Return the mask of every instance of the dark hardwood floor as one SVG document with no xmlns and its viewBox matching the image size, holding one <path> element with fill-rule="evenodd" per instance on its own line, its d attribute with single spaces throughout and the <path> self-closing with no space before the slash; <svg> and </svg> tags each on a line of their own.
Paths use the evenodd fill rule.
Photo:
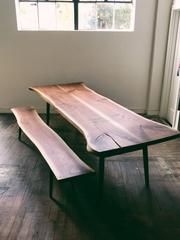
<svg viewBox="0 0 180 240">
<path fill-rule="evenodd" d="M 110 158 L 106 161 L 105 172 L 105 190 L 103 202 L 98 208 L 96 202 L 96 177 L 92 176 L 77 179 L 77 181 L 72 183 L 56 184 L 56 190 L 55 194 L 64 204 L 64 208 L 59 208 L 49 199 L 48 194 L 49 173 L 48 167 L 36 149 L 23 134 L 23 139 L 27 144 L 17 141 L 18 128 L 15 119 L 12 114 L 0 114 L 0 240 L 14 240 L 18 239 L 27 240 L 31 239 L 50 240 L 127 240 L 135 239 L 142 240 L 170 240 L 180 240 L 180 139 L 161 144 L 155 145 L 149 148 L 150 178 L 150 188 L 148 191 L 144 185 L 144 178 L 142 158 L 142 153 L 139 151 Z M 82 136 L 63 120 L 53 114 L 51 125 L 66 141 L 82 159 L 96 169 L 97 162 L 95 157 L 86 153 L 86 146 Z"/>
</svg>

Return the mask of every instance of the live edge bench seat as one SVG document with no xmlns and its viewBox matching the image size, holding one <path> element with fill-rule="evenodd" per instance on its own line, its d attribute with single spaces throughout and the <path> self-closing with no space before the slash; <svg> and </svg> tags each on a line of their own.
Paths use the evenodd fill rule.
<svg viewBox="0 0 180 240">
<path fill-rule="evenodd" d="M 56 133 L 48 126 L 45 123 L 40 117 L 34 108 L 30 107 L 18 107 L 11 109 L 15 116 L 16 117 L 20 132 L 19 133 L 19 140 L 21 140 L 21 129 L 25 133 L 38 149 L 49 166 L 51 170 L 50 172 L 54 174 L 57 180 L 63 181 L 66 180 L 83 175 L 91 174 L 94 173 L 94 170 L 81 160 L 66 144 L 60 137 L 57 133 Z M 52 190 L 53 192 L 52 186 L 53 182 L 52 175 L 50 175 L 50 196 L 52 199 Z"/>
</svg>

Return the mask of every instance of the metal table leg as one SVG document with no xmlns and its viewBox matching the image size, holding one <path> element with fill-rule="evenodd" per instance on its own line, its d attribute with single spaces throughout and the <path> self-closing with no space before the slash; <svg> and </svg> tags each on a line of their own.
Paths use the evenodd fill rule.
<svg viewBox="0 0 180 240">
<path fill-rule="evenodd" d="M 52 172 L 50 169 L 49 174 L 49 196 L 52 200 L 53 198 L 53 177 L 54 177 Z"/>
<path fill-rule="evenodd" d="M 104 157 L 100 157 L 99 162 L 99 169 L 98 184 L 98 199 L 100 202 L 103 196 L 104 179 Z"/>
<path fill-rule="evenodd" d="M 149 147 L 145 146 L 143 148 L 143 156 L 144 168 L 145 182 L 146 187 L 149 187 L 149 172 L 148 157 L 148 148 Z"/>
<path fill-rule="evenodd" d="M 50 119 L 50 104 L 48 103 L 46 103 L 46 121 L 47 125 L 49 125 Z"/>
<path fill-rule="evenodd" d="M 19 126 L 18 138 L 20 142 L 21 140 L 21 138 L 22 130 Z"/>
</svg>

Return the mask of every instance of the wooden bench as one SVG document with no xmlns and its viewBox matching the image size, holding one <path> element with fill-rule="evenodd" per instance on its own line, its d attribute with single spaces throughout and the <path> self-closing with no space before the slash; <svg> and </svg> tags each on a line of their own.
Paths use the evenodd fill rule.
<svg viewBox="0 0 180 240">
<path fill-rule="evenodd" d="M 47 126 L 37 113 L 35 109 L 31 107 L 19 107 L 17 108 L 13 108 L 11 109 L 15 116 L 17 120 L 19 127 L 19 140 L 21 140 L 21 131 L 23 131 L 34 144 L 38 149 L 46 161 L 50 168 L 49 193 L 50 198 L 58 204 L 60 204 L 53 196 L 53 173 L 58 181 L 62 181 L 69 180 L 73 178 L 85 175 L 94 173 L 94 170 L 86 164 L 68 147 L 58 134 L 54 132 L 51 128 Z"/>
</svg>

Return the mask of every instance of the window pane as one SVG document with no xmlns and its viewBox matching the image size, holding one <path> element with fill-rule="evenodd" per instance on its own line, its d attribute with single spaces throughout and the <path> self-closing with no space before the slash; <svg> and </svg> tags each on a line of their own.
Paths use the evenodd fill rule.
<svg viewBox="0 0 180 240">
<path fill-rule="evenodd" d="M 39 13 L 39 29 L 42 30 L 55 30 L 56 28 L 56 14 L 55 3 L 40 3 L 39 1 L 38 5 Z"/>
<path fill-rule="evenodd" d="M 100 2 L 104 2 L 104 0 L 78 0 L 81 2 L 87 2 L 85 1 L 92 2 L 90 1 L 94 2 L 96 1 Z M 114 1 L 115 0 L 113 0 L 113 1 Z"/>
<path fill-rule="evenodd" d="M 73 3 L 56 3 L 56 7 L 57 21 L 57 29 L 60 30 L 73 30 L 74 28 L 74 12 Z"/>
<path fill-rule="evenodd" d="M 37 7 L 37 3 L 32 3 L 20 2 L 19 5 L 19 17 L 18 15 L 20 22 L 20 29 L 23 30 L 37 30 L 38 28 L 38 24 Z"/>
<path fill-rule="evenodd" d="M 59 0 L 16 0 L 17 22 L 19 30 L 74 30 L 74 4 L 73 0 L 62 0 L 63 2 Z M 120 30 L 132 30 L 134 18 L 134 5 L 131 3 L 136 1 L 122 0 L 125 3 L 118 3 L 122 1 L 120 0 L 97 0 L 95 3 L 95 0 L 79 0 L 78 5 L 77 17 L 78 21 L 78 30 L 111 30 L 115 29 Z"/>
<path fill-rule="evenodd" d="M 98 3 L 97 6 L 97 29 L 112 29 L 113 25 L 113 10 L 114 4 L 112 3 Z"/>
<path fill-rule="evenodd" d="M 115 4 L 115 29 L 130 29 L 131 27 L 132 8 L 132 5 L 130 4 Z"/>
<path fill-rule="evenodd" d="M 95 30 L 96 28 L 96 4 L 94 3 L 79 3 L 79 29 L 82 30 Z"/>
<path fill-rule="evenodd" d="M 120 2 L 124 2 L 131 3 L 134 1 L 128 0 L 106 0 L 109 1 Z"/>
</svg>

